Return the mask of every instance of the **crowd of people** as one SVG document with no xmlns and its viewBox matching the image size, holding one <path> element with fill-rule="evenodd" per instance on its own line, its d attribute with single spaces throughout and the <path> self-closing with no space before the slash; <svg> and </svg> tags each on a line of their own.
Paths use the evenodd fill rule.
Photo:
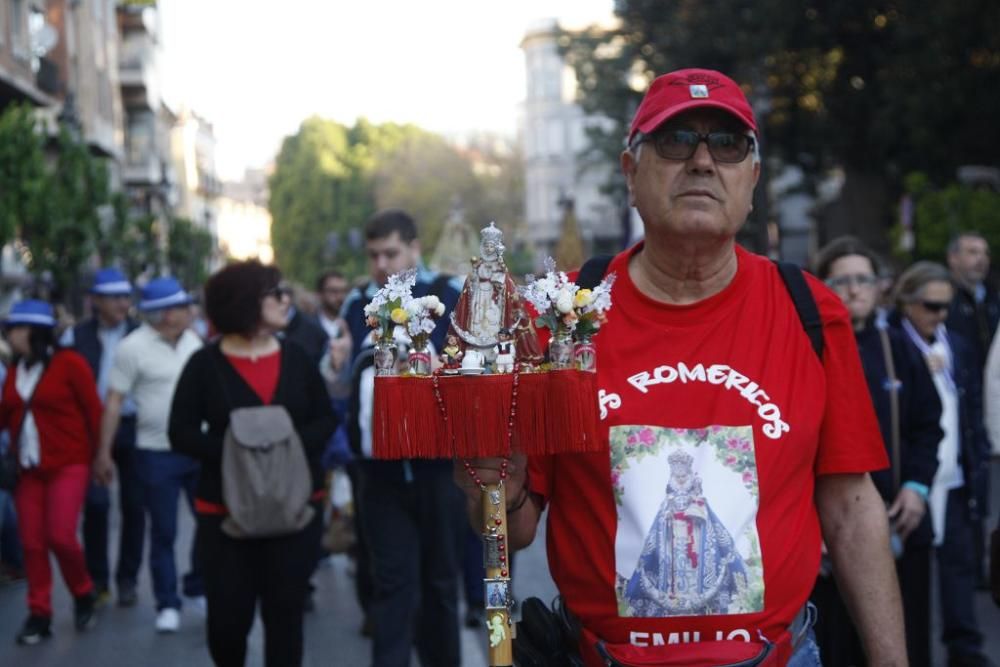
<svg viewBox="0 0 1000 667">
<path fill-rule="evenodd" d="M 777 664 L 802 665 L 931 664 L 931 571 L 936 568 L 943 642 L 951 666 L 987 665 L 973 593 L 986 584 L 990 441 L 1000 450 L 1000 294 L 988 287 L 989 249 L 983 236 L 969 231 L 955 236 L 942 263 L 916 262 L 891 279 L 888 264 L 856 238 L 838 238 L 817 253 L 811 275 L 747 252 L 733 241 L 749 212 L 761 167 L 756 120 L 739 85 L 718 71 L 680 70 L 654 80 L 637 111 L 620 161 L 630 196 L 644 223 L 645 239 L 611 259 L 606 273 L 616 273 L 611 316 L 596 340 L 605 453 L 509 459 L 380 461 L 372 458 L 373 338 L 363 308 L 391 275 L 415 268 L 414 296 L 436 295 L 446 307 L 429 340 L 442 351 L 463 278 L 437 274 L 424 267 L 416 221 L 401 209 L 376 212 L 363 229 L 370 276 L 355 285 L 334 269 L 319 276 L 315 313 L 297 301 L 278 268 L 252 260 L 227 264 L 201 287 L 202 325 L 193 319 L 193 295 L 173 277 L 150 279 L 138 289 L 114 267 L 96 272 L 88 301 L 94 316 L 61 331 L 50 303 L 28 298 L 13 305 L 3 324 L 11 354 L 0 400 L 4 490 L 0 491 L 0 559 L 7 571 L 27 578 L 27 618 L 15 637 L 20 644 L 38 644 L 52 633 L 50 552 L 72 596 L 76 630 L 93 628 L 106 604 L 134 607 L 145 597 L 137 585 L 147 536 L 156 632 L 177 633 L 185 606 L 204 608 L 208 650 L 217 666 L 245 665 L 249 631 L 259 608 L 267 666 L 300 665 L 303 658 L 303 616 L 311 606 L 313 573 L 324 554 L 323 532 L 342 517 L 329 502 L 331 470 L 350 479 L 356 593 L 376 667 L 407 666 L 414 649 L 425 666 L 460 665 L 459 625 L 482 626 L 484 602 L 482 542 L 466 517 L 481 515 L 480 484 L 506 480 L 511 548 L 530 544 L 547 508 L 548 552 L 567 635 L 557 648 L 515 647 L 520 656 L 565 654 L 569 664 Z M 179 576 L 175 555 L 181 495 L 197 526 L 185 573 Z M 108 554 L 112 507 L 121 515 L 114 569 Z M 459 619 L 459 596 L 469 612 Z"/>
</svg>

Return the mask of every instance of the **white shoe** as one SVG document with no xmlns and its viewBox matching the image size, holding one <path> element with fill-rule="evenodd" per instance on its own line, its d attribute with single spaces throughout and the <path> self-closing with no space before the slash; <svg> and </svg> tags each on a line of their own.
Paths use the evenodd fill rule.
<svg viewBox="0 0 1000 667">
<path fill-rule="evenodd" d="M 156 623 L 156 630 L 160 633 L 174 633 L 179 630 L 180 622 L 180 616 L 178 610 L 173 608 L 165 608 L 158 612 Z"/>
</svg>

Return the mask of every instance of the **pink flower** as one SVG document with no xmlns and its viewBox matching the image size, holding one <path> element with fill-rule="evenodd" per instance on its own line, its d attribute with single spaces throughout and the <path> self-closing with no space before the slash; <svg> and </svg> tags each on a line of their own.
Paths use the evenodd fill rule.
<svg viewBox="0 0 1000 667">
<path fill-rule="evenodd" d="M 742 479 L 745 484 L 748 484 L 752 482 L 754 478 L 752 471 L 745 471 L 742 476 Z"/>
<path fill-rule="evenodd" d="M 725 463 L 730 466 L 734 464 L 737 460 L 735 456 L 730 455 L 726 457 Z"/>
<path fill-rule="evenodd" d="M 655 441 L 655 437 L 651 428 L 646 428 L 639 432 L 639 441 L 647 445 L 652 445 Z"/>
<path fill-rule="evenodd" d="M 750 442 L 746 440 L 742 440 L 740 444 L 740 449 L 743 451 L 750 451 L 751 447 Z"/>
<path fill-rule="evenodd" d="M 637 438 L 635 434 L 630 434 L 627 439 L 627 443 L 633 445 L 637 443 Z"/>
<path fill-rule="evenodd" d="M 611 479 L 613 486 L 618 486 L 620 479 L 620 472 L 614 469 L 611 473 Z"/>
<path fill-rule="evenodd" d="M 718 425 L 713 425 L 710 430 L 714 433 L 718 433 L 721 429 L 722 427 Z"/>
<path fill-rule="evenodd" d="M 740 440 L 736 438 L 729 438 L 727 441 L 727 447 L 730 449 L 740 449 Z"/>
</svg>

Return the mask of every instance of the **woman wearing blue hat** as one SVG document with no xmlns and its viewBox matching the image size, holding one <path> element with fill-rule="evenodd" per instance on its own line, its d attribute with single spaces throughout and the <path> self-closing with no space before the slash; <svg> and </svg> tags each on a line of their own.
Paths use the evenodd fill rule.
<svg viewBox="0 0 1000 667">
<path fill-rule="evenodd" d="M 72 351 L 54 348 L 55 319 L 51 305 L 40 300 L 27 300 L 14 304 L 3 326 L 15 358 L 4 385 L 0 407 L 0 429 L 9 428 L 20 471 L 15 493 L 28 587 L 29 616 L 16 639 L 21 644 L 34 644 L 51 635 L 51 575 L 49 553 L 55 556 L 75 603 L 75 627 L 80 632 L 94 625 L 94 589 L 76 533 L 99 432 L 101 405 L 89 366 L 82 356 Z"/>
</svg>

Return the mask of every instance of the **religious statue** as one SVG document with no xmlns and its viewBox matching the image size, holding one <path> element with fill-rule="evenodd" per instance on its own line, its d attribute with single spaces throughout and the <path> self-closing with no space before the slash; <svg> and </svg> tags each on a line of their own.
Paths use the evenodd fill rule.
<svg viewBox="0 0 1000 667">
<path fill-rule="evenodd" d="M 731 535 L 710 507 L 702 492 L 701 479 L 693 470 L 693 456 L 679 449 L 668 457 L 670 472 L 666 494 L 646 539 L 635 571 L 625 586 L 624 599 L 628 606 L 627 615 L 639 617 L 663 617 L 696 615 L 731 614 L 740 605 L 739 595 L 747 586 L 747 569 Z"/>
<path fill-rule="evenodd" d="M 457 335 L 466 354 L 472 348 L 484 355 L 487 364 L 492 364 L 495 360 L 500 330 L 505 329 L 512 333 L 518 360 L 531 364 L 539 364 L 543 358 L 530 316 L 527 312 L 503 259 L 504 246 L 502 240 L 502 232 L 492 223 L 481 231 L 480 256 L 472 260 L 472 269 L 466 281 L 458 302 L 451 316 L 451 333 Z"/>
</svg>

